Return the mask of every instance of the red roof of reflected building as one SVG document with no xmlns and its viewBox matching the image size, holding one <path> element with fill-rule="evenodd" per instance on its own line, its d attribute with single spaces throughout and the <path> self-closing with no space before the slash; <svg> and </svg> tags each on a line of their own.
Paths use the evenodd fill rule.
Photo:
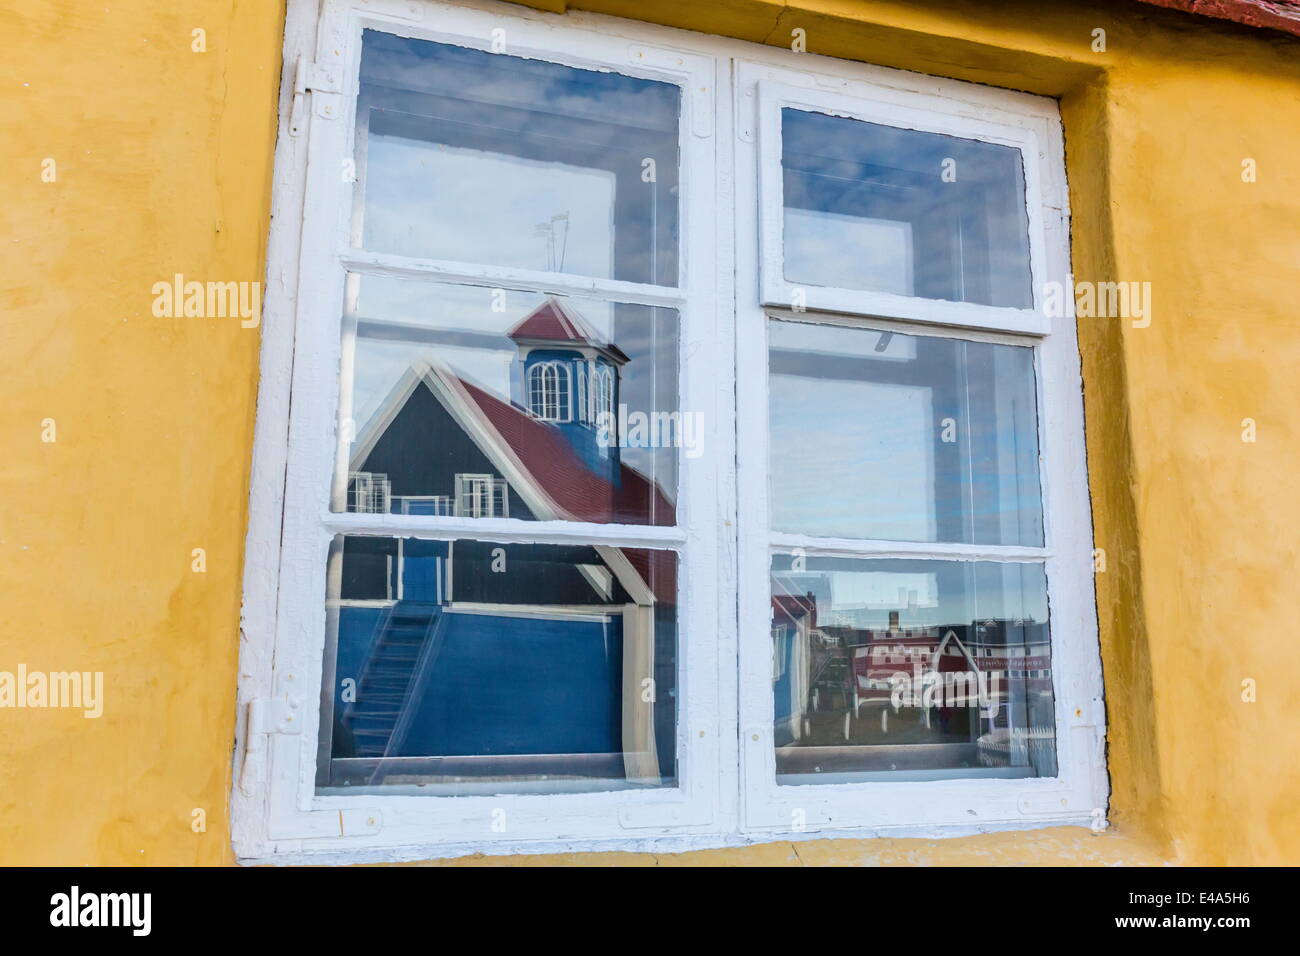
<svg viewBox="0 0 1300 956">
<path fill-rule="evenodd" d="M 590 471 L 555 426 L 536 420 L 525 411 L 462 378 L 443 373 L 454 378 L 536 486 L 561 510 L 560 518 L 597 523 L 617 522 L 671 526 L 676 523 L 675 507 L 657 483 L 625 463 L 620 464 L 620 481 L 617 486 Z M 674 551 L 657 549 L 618 548 L 658 601 L 669 607 L 677 604 L 677 559 Z"/>
<path fill-rule="evenodd" d="M 590 328 L 582 318 L 558 299 L 550 297 L 537 308 L 526 316 L 507 332 L 508 337 L 517 342 L 526 341 L 536 343 L 552 342 L 573 345 L 587 345 L 605 351 L 622 363 L 629 361 L 628 357 L 618 346 L 601 341 L 596 332 Z"/>
<path fill-rule="evenodd" d="M 800 618 L 807 618 L 809 627 L 817 628 L 816 613 L 816 600 L 812 594 L 802 595 L 785 594 L 772 596 L 771 601 L 774 613 L 773 619 L 778 622 L 796 624 Z"/>
</svg>

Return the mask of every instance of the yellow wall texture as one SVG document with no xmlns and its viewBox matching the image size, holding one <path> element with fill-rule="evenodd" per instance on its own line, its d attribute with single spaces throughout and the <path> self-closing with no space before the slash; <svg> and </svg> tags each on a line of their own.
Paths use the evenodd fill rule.
<svg viewBox="0 0 1300 956">
<path fill-rule="evenodd" d="M 945 840 L 806 841 L 672 856 L 609 854 L 507 860 L 473 857 L 444 864 L 1154 863 L 1300 863 L 1300 768 L 1292 754 L 1300 702 L 1300 659 L 1287 635 L 1300 610 L 1296 557 L 1300 327 L 1293 305 L 1300 276 L 1300 40 L 1126 2 L 961 2 L 584 0 L 578 7 L 782 46 L 802 27 L 811 51 L 1060 97 L 1065 124 L 1077 279 L 1151 282 L 1154 320 L 1144 329 L 1116 319 L 1080 319 L 1096 541 L 1108 557 L 1097 583 L 1108 709 L 1113 831 L 1100 838 L 1072 827 Z M 276 0 L 179 0 L 173 3 L 0 0 L 0 124 L 0 350 L 6 358 L 0 424 L 7 465 L 0 472 L 0 669 L 105 671 L 105 715 L 88 721 L 75 711 L 0 711 L 0 863 L 231 863 L 227 817 L 243 542 L 257 373 L 257 334 L 229 320 L 152 318 L 151 285 L 178 272 L 201 281 L 263 278 L 283 10 Z M 192 29 L 206 29 L 207 53 L 191 52 Z M 206 548 L 207 572 L 192 572 L 192 548 Z M 57 160 L 57 182 L 40 181 L 44 158 Z M 1256 160 L 1258 181 L 1242 182 L 1242 159 Z M 40 441 L 45 418 L 56 419 L 57 442 Z M 1241 701 L 1245 678 L 1257 681 L 1258 702 Z M 207 832 L 192 831 L 193 809 L 206 810 Z M 1256 421 L 1257 441 L 1241 440 L 1245 418 Z M 1106 52 L 1091 50 L 1096 28 L 1106 30 Z"/>
</svg>

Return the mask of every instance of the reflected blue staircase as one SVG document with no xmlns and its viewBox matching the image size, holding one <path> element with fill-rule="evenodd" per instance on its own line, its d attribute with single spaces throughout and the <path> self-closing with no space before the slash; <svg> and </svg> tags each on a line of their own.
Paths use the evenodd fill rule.
<svg viewBox="0 0 1300 956">
<path fill-rule="evenodd" d="M 429 656 L 443 614 L 439 604 L 402 601 L 393 606 L 380 624 L 380 628 L 357 686 L 357 696 L 342 719 L 353 736 L 356 757 L 383 757 L 389 752 L 394 733 L 410 705 L 411 692 L 422 661 Z"/>
</svg>

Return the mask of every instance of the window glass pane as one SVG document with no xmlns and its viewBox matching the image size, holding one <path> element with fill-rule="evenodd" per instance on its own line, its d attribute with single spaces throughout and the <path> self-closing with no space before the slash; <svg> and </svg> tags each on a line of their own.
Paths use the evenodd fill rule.
<svg viewBox="0 0 1300 956">
<path fill-rule="evenodd" d="M 329 793 L 355 787 L 403 788 L 412 793 L 449 794 L 539 792 L 666 786 L 675 784 L 676 716 L 676 556 L 673 552 L 591 546 L 568 546 L 337 536 L 329 558 L 323 728 L 318 788 Z"/>
<path fill-rule="evenodd" d="M 349 280 L 349 312 L 344 328 L 339 462 L 334 489 L 333 510 L 675 525 L 678 453 L 699 454 L 699 417 L 677 412 L 678 317 L 675 310 L 517 291 L 355 275 Z"/>
<path fill-rule="evenodd" d="M 1021 152 L 1012 147 L 787 108 L 782 110 L 784 209 L 784 275 L 790 282 L 1019 308 L 1032 308 L 1025 184 Z"/>
<path fill-rule="evenodd" d="M 775 739 L 778 782 L 790 784 L 985 776 L 998 777 L 1056 776 L 1055 725 L 1045 572 L 1042 564 L 833 558 L 775 555 L 772 564 L 772 630 Z"/>
<path fill-rule="evenodd" d="M 368 31 L 364 35 L 357 127 L 358 205 L 354 239 L 370 251 L 571 273 L 647 283 L 677 285 L 679 86 Z"/>
<path fill-rule="evenodd" d="M 774 319 L 769 323 L 771 527 L 776 531 L 833 537 L 1034 546 L 1044 543 L 1039 475 L 1034 360 L 1032 348 Z"/>
</svg>

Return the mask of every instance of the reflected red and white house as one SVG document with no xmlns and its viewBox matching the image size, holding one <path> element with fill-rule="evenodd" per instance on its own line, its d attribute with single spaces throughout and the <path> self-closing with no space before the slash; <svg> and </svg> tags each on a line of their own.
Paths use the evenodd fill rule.
<svg viewBox="0 0 1300 956">
<path fill-rule="evenodd" d="M 773 680 L 776 697 L 776 737 L 779 754 L 782 748 L 824 748 L 826 765 L 843 769 L 877 769 L 877 762 L 869 759 L 870 748 L 910 747 L 910 757 L 929 745 L 951 757 L 954 745 L 970 745 L 961 758 L 987 768 L 1054 767 L 1055 732 L 1050 716 L 1053 693 L 1050 642 L 1045 623 L 1025 619 L 985 620 L 961 624 L 903 627 L 898 612 L 891 612 L 885 628 L 864 628 L 818 622 L 818 597 L 811 593 L 772 596 Z M 861 759 L 855 761 L 846 751 L 857 749 Z M 912 764 L 925 768 L 924 754 Z"/>
</svg>

